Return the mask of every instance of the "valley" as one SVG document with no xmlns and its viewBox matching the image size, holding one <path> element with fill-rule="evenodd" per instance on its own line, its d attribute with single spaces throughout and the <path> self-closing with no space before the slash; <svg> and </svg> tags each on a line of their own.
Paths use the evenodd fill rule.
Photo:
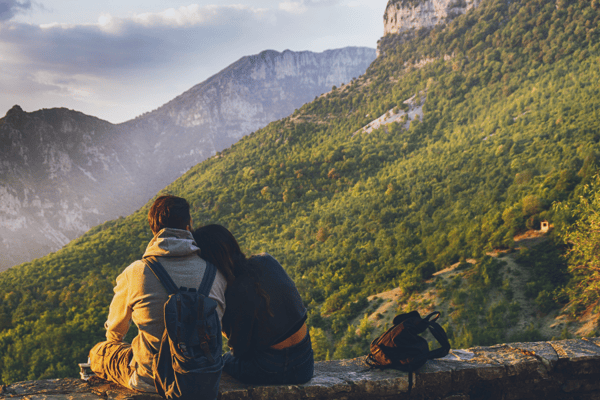
<svg viewBox="0 0 600 400">
<path fill-rule="evenodd" d="M 350 80 L 195 165 L 155 195 L 169 193 L 188 198 L 196 224 L 219 223 L 230 228 L 247 254 L 268 252 L 278 259 L 294 280 L 306 304 L 316 359 L 348 358 L 366 354 L 370 338 L 380 334 L 394 313 L 440 309 L 453 348 L 598 334 L 598 298 L 581 288 L 587 281 L 565 256 L 576 244 L 568 240 L 587 203 L 592 213 L 597 206 L 600 99 L 600 8 L 597 2 L 569 0 L 482 0 L 479 5 L 443 25 L 385 35 L 379 42 L 379 56 L 361 77 Z M 21 380 L 73 376 L 75 363 L 83 359 L 90 344 L 100 340 L 115 277 L 131 262 L 139 258 L 151 236 L 146 220 L 149 202 L 130 215 L 95 227 L 57 252 L 0 273 L 0 378 L 4 384 Z M 542 240 L 536 237 L 544 220 L 554 227 Z M 412 109 L 422 111 L 384 124 L 386 119 Z"/>
<path fill-rule="evenodd" d="M 243 58 L 159 108 L 117 126 L 69 109 L 50 109 L 27 113 L 15 105 L 0 121 L 0 138 L 4 146 L 0 149 L 0 250 L 0 271 L 56 251 L 91 228 L 105 221 L 131 214 L 167 185 L 179 177 L 194 165 L 230 146 L 242 137 L 265 126 L 270 122 L 286 116 L 305 103 L 341 84 L 362 75 L 375 56 L 375 49 L 353 47 L 322 52 L 267 51 Z"/>
</svg>

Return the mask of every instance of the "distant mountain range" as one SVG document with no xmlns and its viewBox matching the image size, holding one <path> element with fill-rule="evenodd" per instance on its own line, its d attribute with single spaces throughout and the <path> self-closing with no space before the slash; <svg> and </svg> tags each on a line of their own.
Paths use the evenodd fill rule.
<svg viewBox="0 0 600 400">
<path fill-rule="evenodd" d="M 67 109 L 48 109 L 27 113 L 15 105 L 0 121 L 0 208 L 0 271 L 57 250 L 95 225 L 122 215 L 128 215 L 191 167 L 234 143 L 244 136 L 292 113 L 296 108 L 339 85 L 363 74 L 376 56 L 375 49 L 351 47 L 320 52 L 265 51 L 257 55 L 245 57 L 161 107 L 125 123 L 117 125 Z"/>
</svg>

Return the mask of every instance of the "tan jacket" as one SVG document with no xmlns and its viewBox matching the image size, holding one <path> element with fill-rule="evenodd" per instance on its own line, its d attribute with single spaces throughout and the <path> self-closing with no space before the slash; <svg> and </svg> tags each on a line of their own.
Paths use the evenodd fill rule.
<svg viewBox="0 0 600 400">
<path fill-rule="evenodd" d="M 133 356 L 132 364 L 135 364 L 137 374 L 147 383 L 152 383 L 152 357 L 158 351 L 164 328 L 163 306 L 168 297 L 167 292 L 151 271 L 142 261 L 135 261 L 122 272 L 117 278 L 108 318 L 105 324 L 107 341 L 122 342 L 132 321 L 138 326 L 139 334 L 132 340 Z M 167 228 L 160 231 L 147 246 L 144 256 L 156 256 L 178 287 L 199 288 L 207 263 L 198 256 L 199 250 L 189 231 Z M 218 303 L 218 313 L 221 320 L 225 309 L 226 278 L 218 271 L 209 296 Z M 134 382 L 137 377 L 131 377 Z"/>
</svg>

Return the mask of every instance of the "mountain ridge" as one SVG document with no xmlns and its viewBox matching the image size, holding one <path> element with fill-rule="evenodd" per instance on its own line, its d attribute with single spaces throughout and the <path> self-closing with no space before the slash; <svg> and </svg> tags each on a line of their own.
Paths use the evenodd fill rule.
<svg viewBox="0 0 600 400">
<path fill-rule="evenodd" d="M 3 256 L 2 267 L 24 262 L 60 248 L 93 226 L 104 221 L 103 216 L 115 209 L 115 196 L 129 191 L 135 182 L 123 164 L 127 164 L 126 152 L 117 153 L 112 135 L 112 124 L 90 116 L 63 108 L 41 110 L 26 114 L 20 107 L 14 106 L 0 121 L 0 137 L 3 143 L 0 153 L 0 205 L 1 246 Z M 108 179 L 111 183 L 112 191 L 107 192 L 98 186 Z M 130 210 L 116 208 L 118 213 Z"/>
<path fill-rule="evenodd" d="M 313 99 L 316 93 L 320 94 L 329 91 L 335 82 L 340 84 L 360 75 L 375 57 L 375 51 L 367 48 L 349 47 L 342 50 L 331 50 L 320 53 L 285 51 L 281 53 L 271 50 L 252 56 L 246 56 L 231 65 L 218 74 L 195 86 L 158 109 L 142 117 L 119 125 L 120 129 L 126 129 L 140 143 L 147 142 L 149 136 L 158 143 L 161 136 L 167 136 L 182 149 L 181 154 L 186 150 L 185 162 L 179 162 L 181 172 L 234 143 L 246 134 L 266 125 L 293 112 L 295 103 L 300 105 Z M 183 137 L 195 134 L 200 129 L 209 140 L 208 150 Z M 163 187 L 180 175 L 171 174 L 161 179 Z M 152 161 L 159 164 L 171 162 L 170 158 L 158 156 Z M 152 152 L 158 154 L 152 149 L 145 148 L 140 144 L 140 153 Z M 214 98 L 226 100 L 215 104 Z M 343 57 L 343 69 L 338 65 Z M 265 82 L 282 82 L 278 84 L 269 84 Z M 270 76 L 265 75 L 270 70 Z M 272 68 L 265 67 L 272 64 Z"/>
<path fill-rule="evenodd" d="M 107 220 L 132 213 L 152 196 L 191 167 L 273 120 L 289 114 L 296 108 L 331 88 L 331 82 L 341 83 L 361 74 L 375 57 L 375 49 L 352 47 L 319 53 L 286 51 L 282 53 L 272 51 L 245 57 L 154 111 L 117 125 L 65 108 L 45 109 L 27 113 L 18 105 L 11 108 L 0 122 L 0 133 L 4 146 L 0 151 L 0 201 L 7 205 L 0 208 L 0 251 L 4 256 L 0 263 L 1 270 L 57 250 L 92 227 Z M 269 75 L 262 78 L 249 76 L 253 69 L 260 68 Z M 286 79 L 272 79 L 281 75 Z M 257 95 L 253 102 L 249 95 Z"/>
</svg>

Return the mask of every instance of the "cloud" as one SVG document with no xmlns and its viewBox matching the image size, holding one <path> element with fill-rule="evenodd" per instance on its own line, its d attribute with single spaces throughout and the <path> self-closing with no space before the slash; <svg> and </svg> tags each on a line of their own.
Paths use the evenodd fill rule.
<svg viewBox="0 0 600 400">
<path fill-rule="evenodd" d="M 169 26 L 176 27 L 202 25 L 217 25 L 230 23 L 231 19 L 239 18 L 240 15 L 253 16 L 259 16 L 268 10 L 262 9 L 253 9 L 247 6 L 237 5 L 222 6 L 212 5 L 201 7 L 196 4 L 182 7 L 177 9 L 171 8 L 159 13 L 145 13 L 136 15 L 131 19 L 134 22 L 144 26 Z"/>
<path fill-rule="evenodd" d="M 330 6 L 338 4 L 340 0 L 301 0 L 297 1 L 287 1 L 279 3 L 279 9 L 286 12 L 294 14 L 302 14 L 308 11 L 310 7 Z"/>
<path fill-rule="evenodd" d="M 291 8 L 279 7 L 282 0 L 274 0 L 272 8 L 258 8 L 246 6 L 206 6 L 192 5 L 151 13 L 140 13 L 124 17 L 103 13 L 95 23 L 81 24 L 52 23 L 40 26 L 16 21 L 0 21 L 0 94 L 0 114 L 17 103 L 27 110 L 64 106 L 114 122 L 121 122 L 159 106 L 223 69 L 242 57 L 270 49 L 282 51 L 286 49 L 319 51 L 351 45 L 374 45 L 379 37 L 379 10 L 375 35 L 365 35 L 363 27 L 372 25 L 361 10 L 357 12 L 335 0 L 284 0 Z"/>
<path fill-rule="evenodd" d="M 106 13 L 101 15 L 96 24 L 79 25 L 60 23 L 53 23 L 40 26 L 45 29 L 60 27 L 64 29 L 72 29 L 83 26 L 96 27 L 107 33 L 122 34 L 135 27 L 148 29 L 157 28 L 190 28 L 202 26 L 212 26 L 225 25 L 240 20 L 258 18 L 267 13 L 268 9 L 258 9 L 240 5 L 234 5 L 220 6 L 214 5 L 200 6 L 195 4 L 183 6 L 176 9 L 172 8 L 160 12 L 136 14 L 126 18 L 115 17 Z"/>
<path fill-rule="evenodd" d="M 303 3 L 304 2 L 298 2 L 288 1 L 279 4 L 279 9 L 280 9 L 287 12 L 295 14 L 300 14 L 306 12 L 307 8 Z"/>
<path fill-rule="evenodd" d="M 31 9 L 32 5 L 31 1 L 23 1 L 23 2 L 16 0 L 0 0 L 0 21 L 5 21 L 9 20 L 13 18 L 16 13 Z"/>
<path fill-rule="evenodd" d="M 102 15 L 96 24 L 77 25 L 67 24 L 50 24 L 39 26 L 25 24 L 9 23 L 0 26 L 0 43 L 9 48 L 8 57 L 14 62 L 61 73 L 111 75 L 140 68 L 166 65 L 187 54 L 204 51 L 250 31 L 248 27 L 269 20 L 265 10 L 239 6 L 210 6 L 202 7 L 194 5 L 155 13 L 138 14 L 128 18 L 119 18 L 106 14 Z"/>
<path fill-rule="evenodd" d="M 276 38 L 273 29 L 279 29 L 276 15 L 263 9 L 240 6 L 202 6 L 193 5 L 154 13 L 137 14 L 124 19 L 103 13 L 94 24 L 49 24 L 41 26 L 13 21 L 0 22 L 0 94 L 0 108 L 7 109 L 18 103 L 28 110 L 60 106 L 69 107 L 116 122 L 120 122 L 164 103 L 245 55 L 257 53 L 265 48 L 258 45 L 266 38 Z"/>
</svg>

